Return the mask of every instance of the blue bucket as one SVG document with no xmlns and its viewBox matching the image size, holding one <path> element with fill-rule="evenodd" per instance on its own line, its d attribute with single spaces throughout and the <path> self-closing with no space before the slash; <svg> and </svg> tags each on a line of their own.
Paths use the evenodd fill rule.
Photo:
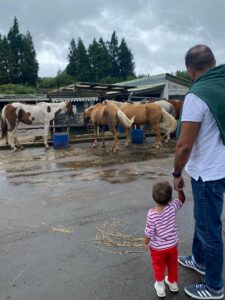
<svg viewBox="0 0 225 300">
<path fill-rule="evenodd" d="M 143 144 L 144 138 L 144 130 L 142 129 L 131 129 L 131 143 L 134 144 Z"/>
<path fill-rule="evenodd" d="M 68 133 L 63 132 L 65 133 L 60 132 L 62 133 L 54 133 L 53 136 L 53 147 L 56 149 L 62 148 L 66 148 L 69 147 L 69 137 Z"/>
</svg>

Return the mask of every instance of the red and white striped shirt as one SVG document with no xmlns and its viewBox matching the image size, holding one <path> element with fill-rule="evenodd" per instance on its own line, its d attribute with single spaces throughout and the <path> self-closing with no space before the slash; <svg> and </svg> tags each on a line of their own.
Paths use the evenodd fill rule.
<svg viewBox="0 0 225 300">
<path fill-rule="evenodd" d="M 145 236 L 150 237 L 150 246 L 152 249 L 159 250 L 167 249 L 176 246 L 178 243 L 178 236 L 176 222 L 176 213 L 181 207 L 183 203 L 179 199 L 175 199 L 171 201 L 161 212 L 157 212 L 154 208 L 149 210 L 147 217 L 147 220 L 145 230 Z"/>
</svg>

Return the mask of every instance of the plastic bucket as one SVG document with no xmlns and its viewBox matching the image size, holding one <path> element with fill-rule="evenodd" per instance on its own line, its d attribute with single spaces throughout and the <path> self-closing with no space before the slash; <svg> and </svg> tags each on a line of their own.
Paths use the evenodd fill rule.
<svg viewBox="0 0 225 300">
<path fill-rule="evenodd" d="M 144 138 L 144 130 L 142 129 L 131 129 L 131 143 L 134 144 L 143 144 Z"/>
<path fill-rule="evenodd" d="M 69 147 L 69 137 L 68 133 L 64 133 L 66 132 L 62 133 L 54 133 L 53 136 L 53 147 L 56 149 L 62 148 L 66 148 Z"/>
</svg>

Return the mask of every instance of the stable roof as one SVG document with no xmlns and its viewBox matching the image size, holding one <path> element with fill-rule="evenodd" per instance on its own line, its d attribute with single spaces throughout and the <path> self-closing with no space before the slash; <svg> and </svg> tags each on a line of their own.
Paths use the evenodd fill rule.
<svg viewBox="0 0 225 300">
<path fill-rule="evenodd" d="M 81 99 L 81 97 L 85 97 L 88 99 L 91 97 L 101 97 L 107 95 L 107 93 L 111 92 L 122 93 L 128 91 L 129 88 L 131 88 L 131 85 L 125 86 L 127 85 L 115 84 L 105 84 L 89 82 L 81 82 L 73 84 L 48 92 L 47 96 L 50 98 L 66 98 Z M 133 88 L 137 86 L 132 85 Z M 77 100 L 80 101 L 82 100 Z"/>
</svg>

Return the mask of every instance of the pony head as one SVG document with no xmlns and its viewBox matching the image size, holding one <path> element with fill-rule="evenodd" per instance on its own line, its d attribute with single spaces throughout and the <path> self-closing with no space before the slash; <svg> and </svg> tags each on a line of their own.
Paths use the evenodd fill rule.
<svg viewBox="0 0 225 300">
<path fill-rule="evenodd" d="M 93 110 L 95 106 L 91 106 L 87 108 L 84 110 L 84 117 L 87 118 L 85 119 L 90 118 L 92 110 Z"/>
<path fill-rule="evenodd" d="M 66 104 L 66 111 L 70 117 L 71 116 L 74 117 L 75 116 L 73 110 L 73 108 L 71 100 L 69 101 L 67 101 Z"/>
</svg>

